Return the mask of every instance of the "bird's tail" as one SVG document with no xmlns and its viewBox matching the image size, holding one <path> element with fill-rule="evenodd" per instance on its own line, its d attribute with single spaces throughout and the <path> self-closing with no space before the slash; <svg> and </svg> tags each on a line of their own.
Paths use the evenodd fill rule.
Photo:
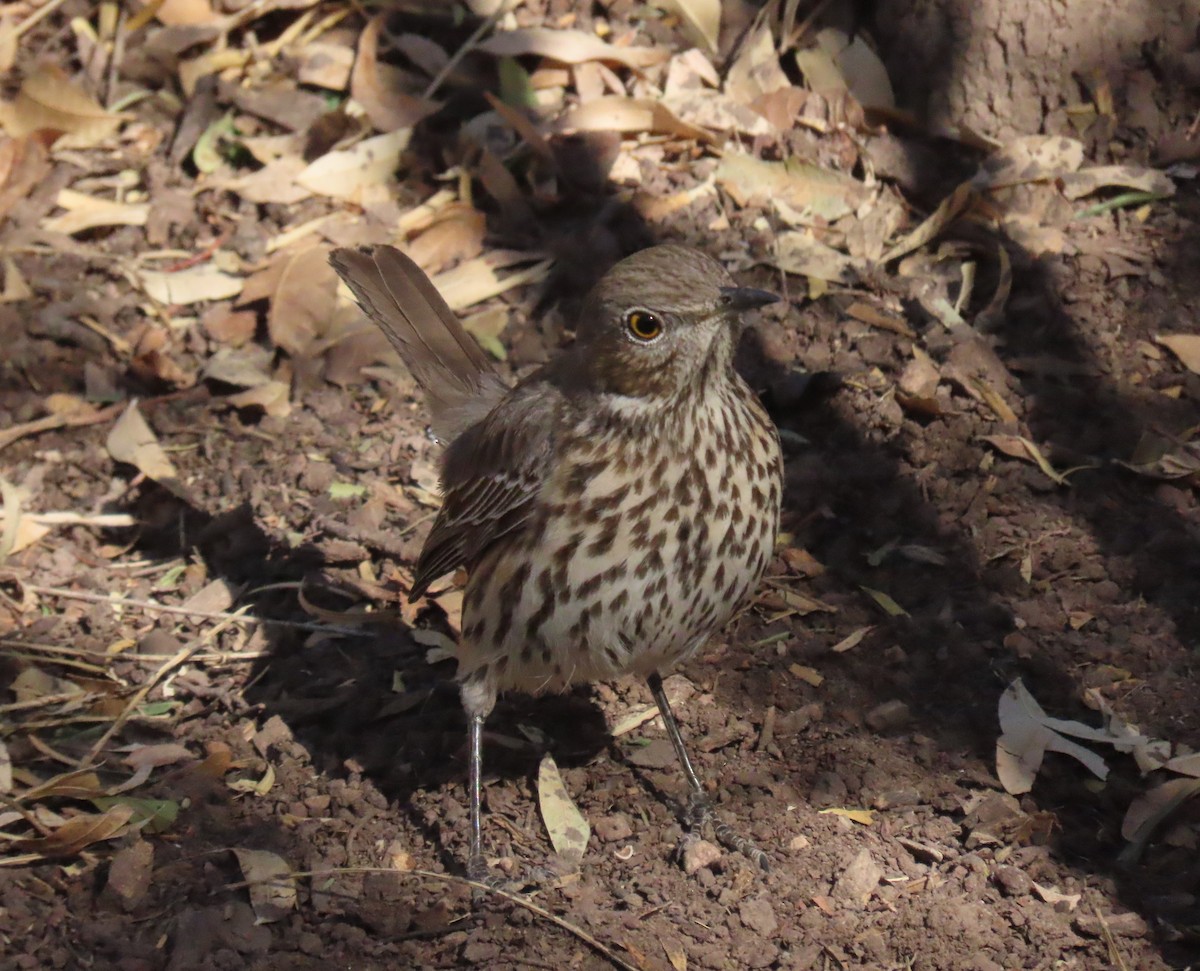
<svg viewBox="0 0 1200 971">
<path fill-rule="evenodd" d="M 337 248 L 330 256 L 331 265 L 351 289 L 361 308 L 386 335 L 427 397 L 434 434 L 449 442 L 491 410 L 508 388 L 480 347 L 466 331 L 430 280 L 417 264 L 393 246 L 382 245 L 361 249 Z"/>
</svg>

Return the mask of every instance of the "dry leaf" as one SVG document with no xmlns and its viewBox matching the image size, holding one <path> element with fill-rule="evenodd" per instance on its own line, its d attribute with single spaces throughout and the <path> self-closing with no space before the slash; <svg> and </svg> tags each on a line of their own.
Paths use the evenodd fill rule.
<svg viewBox="0 0 1200 971">
<path fill-rule="evenodd" d="M 152 299 L 164 305 L 187 306 L 195 303 L 225 299 L 238 295 L 243 290 L 244 279 L 223 272 L 211 263 L 204 263 L 177 272 L 145 271 L 140 274 L 140 280 L 143 290 Z"/>
<path fill-rule="evenodd" d="M 363 205 L 385 184 L 391 181 L 399 165 L 401 152 L 408 146 L 412 134 L 411 129 L 406 128 L 364 140 L 348 150 L 329 152 L 312 162 L 295 177 L 295 182 L 313 193 Z"/>
<path fill-rule="evenodd" d="M 857 629 L 845 637 L 831 648 L 831 652 L 836 653 L 844 653 L 856 647 L 871 632 L 875 629 L 874 625 L 869 625 Z"/>
<path fill-rule="evenodd" d="M 850 282 L 853 275 L 854 262 L 850 257 L 817 239 L 811 231 L 797 231 L 785 231 L 777 235 L 773 262 L 782 271 L 829 282 Z"/>
<path fill-rule="evenodd" d="M 578 864 L 585 852 L 591 831 L 589 823 L 570 798 L 553 757 L 548 752 L 542 759 L 539 769 L 538 780 L 539 806 L 552 844 L 556 852 L 569 864 Z"/>
<path fill-rule="evenodd" d="M 170 482 L 178 482 L 178 474 L 153 432 L 142 416 L 135 400 L 128 407 L 112 428 L 106 440 L 106 449 L 115 460 L 132 465 L 148 477 L 164 485 Z"/>
<path fill-rule="evenodd" d="M 1002 453 L 1011 457 L 1033 462 L 1054 482 L 1061 486 L 1069 485 L 1066 476 L 1054 469 L 1037 446 L 1031 441 L 1023 436 L 1009 435 L 984 435 L 979 438 L 990 444 Z"/>
<path fill-rule="evenodd" d="M 145 226 L 150 212 L 150 203 L 127 203 L 97 198 L 68 189 L 64 189 L 59 192 L 56 202 L 59 207 L 65 209 L 65 213 L 45 220 L 41 227 L 46 230 L 70 235 L 93 228 L 111 226 Z"/>
<path fill-rule="evenodd" d="M 1175 354 L 1184 366 L 1194 374 L 1200 374 L 1200 335 L 1194 334 L 1175 334 L 1173 335 L 1160 335 L 1156 338 L 1156 342 L 1166 347 Z"/>
<path fill-rule="evenodd" d="M 854 99 L 864 107 L 892 110 L 895 106 L 894 93 L 885 67 L 879 57 L 867 44 L 862 32 L 856 32 L 852 39 L 838 28 L 826 27 L 817 32 L 817 44 L 831 59 Z"/>
<path fill-rule="evenodd" d="M 48 858 L 72 856 L 91 844 L 110 839 L 123 833 L 134 813 L 133 807 L 126 805 L 116 805 L 101 814 L 83 814 L 69 819 L 48 836 L 18 840 L 11 844 L 14 849 L 24 852 L 35 853 Z"/>
<path fill-rule="evenodd" d="M 555 130 L 562 135 L 588 131 L 614 131 L 626 133 L 647 133 L 673 136 L 707 144 L 715 141 L 714 135 L 704 129 L 678 118 L 663 102 L 649 99 L 636 99 L 624 96 L 612 95 L 598 98 L 568 111 L 556 122 Z"/>
<path fill-rule="evenodd" d="M 868 810 L 836 807 L 819 810 L 819 814 L 841 816 L 861 825 L 868 826 L 873 824 L 873 810 Z"/>
<path fill-rule="evenodd" d="M 1175 187 L 1173 180 L 1163 172 L 1153 169 L 1124 165 L 1110 165 L 1086 168 L 1074 173 L 1065 174 L 1060 178 L 1063 194 L 1069 199 L 1078 199 L 1104 188 L 1127 188 L 1167 197 L 1174 195 Z"/>
<path fill-rule="evenodd" d="M 900 240 L 883 255 L 882 261 L 886 263 L 905 255 L 925 245 L 937 236 L 967 208 L 971 200 L 972 192 L 970 183 L 963 183 L 957 187 L 951 195 L 944 199 L 934 212 L 915 229 Z"/>
<path fill-rule="evenodd" d="M 690 41 L 698 47 L 702 47 L 710 54 L 717 54 L 721 15 L 721 0 L 654 0 L 654 5 L 679 16 L 683 30 Z"/>
<path fill-rule="evenodd" d="M 230 395 L 225 399 L 236 408 L 259 407 L 266 414 L 272 417 L 287 417 L 291 412 L 290 397 L 290 385 L 285 381 L 271 380 L 267 382 Z"/>
<path fill-rule="evenodd" d="M 436 274 L 452 264 L 478 257 L 483 252 L 483 242 L 486 229 L 486 218 L 483 213 L 464 203 L 456 203 L 441 210 L 432 224 L 419 235 L 405 244 L 405 251 L 417 264 L 429 274 Z"/>
<path fill-rule="evenodd" d="M 1185 802 L 1200 793 L 1200 779 L 1187 777 L 1170 780 L 1142 794 L 1133 800 L 1122 822 L 1121 835 L 1131 843 L 1144 844 L 1151 834 L 1165 819 Z"/>
<path fill-rule="evenodd" d="M 41 129 L 65 133 L 56 143 L 59 148 L 83 148 L 92 147 L 115 133 L 125 116 L 107 111 L 60 68 L 46 61 L 38 66 L 24 81 L 16 97 L 11 102 L 0 102 L 0 124 L 11 137 L 21 138 Z"/>
<path fill-rule="evenodd" d="M 1056 135 L 1033 135 L 1014 138 L 983 161 L 979 173 L 970 181 L 977 189 L 999 188 L 1031 182 L 1047 181 L 1078 170 L 1084 159 L 1084 145 L 1081 141 Z"/>
<path fill-rule="evenodd" d="M 142 900 L 149 889 L 152 880 L 154 852 L 152 844 L 139 838 L 130 845 L 121 849 L 114 855 L 109 868 L 106 887 L 118 897 L 126 908 L 132 909 Z"/>
<path fill-rule="evenodd" d="M 171 27 L 204 26 L 217 23 L 223 18 L 215 12 L 209 0 L 152 0 L 144 6 L 154 6 L 154 16 L 163 24 Z"/>
<path fill-rule="evenodd" d="M 997 775 L 1008 793 L 1020 794 L 1030 791 L 1046 751 L 1060 752 L 1077 759 L 1101 780 L 1106 779 L 1109 770 L 1103 758 L 1066 737 L 1068 735 L 1093 741 L 1114 744 L 1117 740 L 1109 731 L 1092 728 L 1077 721 L 1057 719 L 1048 716 L 1018 678 L 1002 694 L 999 705 L 999 718 L 1002 734 L 997 743 L 996 753 Z"/>
<path fill-rule="evenodd" d="M 381 65 L 378 60 L 378 37 L 388 15 L 380 13 L 369 21 L 360 36 L 357 56 L 351 77 L 351 97 L 362 106 L 375 129 L 382 132 L 392 132 L 411 127 L 440 108 L 440 103 L 404 92 L 399 87 L 401 73 L 389 65 Z"/>
<path fill-rule="evenodd" d="M 514 287 L 542 281 L 548 274 L 553 261 L 545 260 L 525 269 L 501 278 L 496 274 L 497 260 L 504 254 L 493 253 L 462 263 L 453 269 L 434 276 L 431 280 L 452 310 L 461 310 L 500 294 Z M 526 254 L 511 254 L 511 260 L 499 260 L 506 265 L 528 259 Z"/>
<path fill-rule="evenodd" d="M 268 316 L 268 329 L 272 342 L 293 357 L 304 355 L 318 338 L 325 336 L 328 324 L 333 319 L 337 303 L 337 275 L 328 261 L 329 247 L 313 246 L 284 258 L 282 269 L 272 296 Z"/>
<path fill-rule="evenodd" d="M 788 670 L 796 677 L 814 687 L 819 687 L 826 678 L 815 669 L 810 666 L 794 663 L 789 666 Z"/>
<path fill-rule="evenodd" d="M 543 57 L 566 64 L 574 64 L 590 61 L 618 63 L 637 70 L 660 63 L 671 57 L 668 50 L 656 47 L 615 47 L 590 34 L 575 30 L 561 30 L 545 28 L 526 28 L 496 34 L 479 45 L 478 49 L 488 54 L 513 57 L 531 55 Z"/>
<path fill-rule="evenodd" d="M 26 198 L 32 188 L 41 182 L 50 169 L 48 150 L 42 139 L 37 137 L 4 138 L 0 145 L 0 219 L 4 218 L 16 203 Z M 6 271 L 6 290 L 10 288 Z"/>
<path fill-rule="evenodd" d="M 233 850 L 245 880 L 249 885 L 250 902 L 255 914 L 257 924 L 265 924 L 284 919 L 297 905 L 297 888 L 290 867 L 279 855 L 268 851 L 234 848 Z"/>
<path fill-rule="evenodd" d="M 773 35 L 769 25 L 764 23 L 760 28 L 744 40 L 736 58 L 727 70 L 724 87 L 724 92 L 740 104 L 751 106 L 760 98 L 791 87 L 791 83 L 781 66 Z M 790 117 L 786 126 L 775 126 L 792 128 Z"/>
<path fill-rule="evenodd" d="M 1042 886 L 1033 880 L 1032 886 L 1043 901 L 1055 906 L 1062 904 L 1067 912 L 1073 912 L 1082 898 L 1082 894 L 1066 894 L 1052 887 Z"/>
<path fill-rule="evenodd" d="M 884 592 L 860 585 L 860 588 L 872 598 L 889 616 L 897 617 L 900 616 L 909 616 L 908 612 L 895 601 L 894 599 Z"/>
<path fill-rule="evenodd" d="M 728 152 L 721 160 L 715 174 L 717 181 L 742 207 L 756 200 L 772 203 L 778 201 L 802 214 L 830 222 L 854 212 L 870 196 L 870 190 L 857 179 L 796 159 L 778 162 L 766 161 L 744 153 Z"/>
</svg>

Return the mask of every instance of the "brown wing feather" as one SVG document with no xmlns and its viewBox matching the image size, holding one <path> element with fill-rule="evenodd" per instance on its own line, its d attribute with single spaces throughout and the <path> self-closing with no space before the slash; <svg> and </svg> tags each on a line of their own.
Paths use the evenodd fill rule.
<svg viewBox="0 0 1200 971">
<path fill-rule="evenodd" d="M 360 250 L 335 249 L 329 258 L 332 265 L 352 291 L 365 313 L 380 327 L 428 398 L 434 430 L 445 442 L 451 440 L 490 411 L 508 389 L 478 344 L 465 330 L 425 273 L 409 258 L 394 247 L 382 245 Z"/>
<path fill-rule="evenodd" d="M 494 542 L 527 524 L 548 468 L 564 398 L 549 382 L 535 379 L 516 388 L 484 419 L 455 440 L 447 450 L 442 471 L 443 504 L 417 564 L 410 600 L 418 599 L 435 579 L 461 566 L 471 568 Z"/>
</svg>

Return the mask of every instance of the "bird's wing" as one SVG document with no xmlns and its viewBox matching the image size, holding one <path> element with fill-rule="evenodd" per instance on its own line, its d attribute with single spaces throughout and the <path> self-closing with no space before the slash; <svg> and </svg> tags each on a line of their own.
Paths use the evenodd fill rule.
<svg viewBox="0 0 1200 971">
<path fill-rule="evenodd" d="M 534 379 L 517 387 L 482 421 L 468 429 L 447 448 L 442 471 L 443 504 L 417 563 L 410 601 L 420 597 L 434 580 L 464 564 L 470 569 L 494 542 L 528 524 L 550 465 L 564 398 L 551 383 Z"/>
<path fill-rule="evenodd" d="M 380 327 L 428 398 L 434 430 L 443 441 L 448 441 L 488 413 L 509 389 L 477 342 L 468 334 L 429 278 L 412 260 L 393 246 L 382 245 L 363 249 L 335 249 L 330 256 L 330 263 L 351 289 L 364 312 Z"/>
</svg>

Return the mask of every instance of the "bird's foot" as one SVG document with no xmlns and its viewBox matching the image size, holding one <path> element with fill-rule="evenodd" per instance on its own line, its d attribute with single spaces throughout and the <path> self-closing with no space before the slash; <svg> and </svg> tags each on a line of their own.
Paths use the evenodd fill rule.
<svg viewBox="0 0 1200 971">
<path fill-rule="evenodd" d="M 468 860 L 466 870 L 467 879 L 482 886 L 473 888 L 473 897 L 476 903 L 487 897 L 486 891 L 496 891 L 509 894 L 517 894 L 549 884 L 556 879 L 556 875 L 549 870 L 541 867 L 524 868 L 516 875 L 493 871 L 488 865 L 483 855 L 473 855 Z"/>
<path fill-rule="evenodd" d="M 744 855 L 766 873 L 770 868 L 769 859 L 766 854 L 753 840 L 738 833 L 732 826 L 717 818 L 708 799 L 699 793 L 693 793 L 689 799 L 685 811 L 685 823 L 692 832 L 700 832 L 706 824 L 711 824 L 713 832 L 718 842 L 727 849 Z"/>
</svg>

